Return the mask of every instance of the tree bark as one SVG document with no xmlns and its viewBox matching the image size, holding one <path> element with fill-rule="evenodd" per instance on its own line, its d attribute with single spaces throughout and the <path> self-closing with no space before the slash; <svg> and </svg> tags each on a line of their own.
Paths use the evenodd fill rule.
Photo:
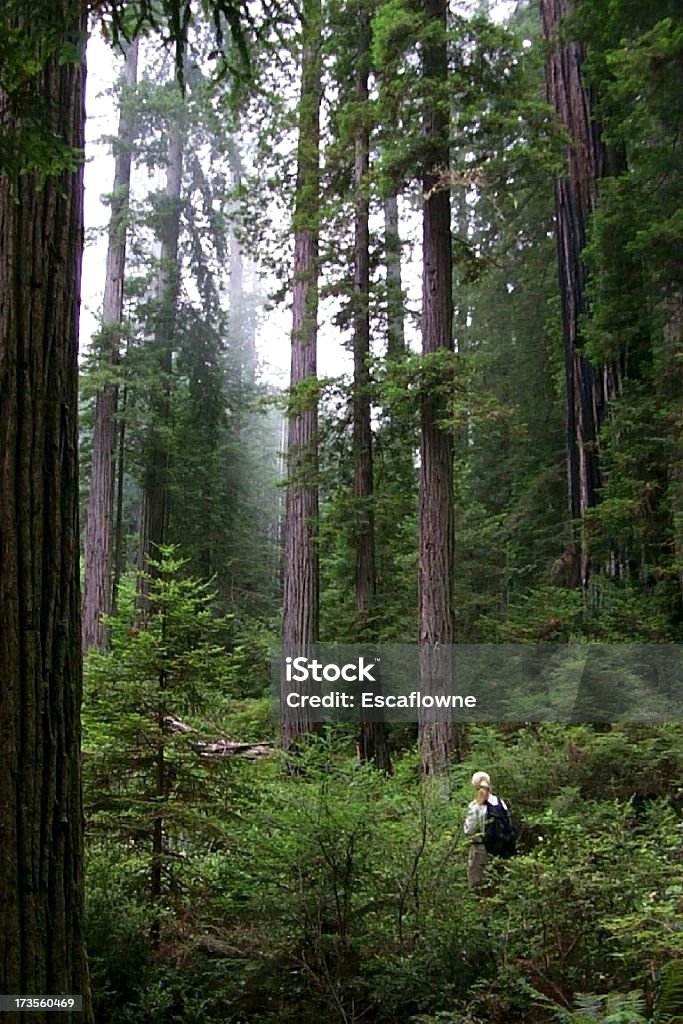
<svg viewBox="0 0 683 1024">
<path fill-rule="evenodd" d="M 288 417 L 287 472 L 288 477 L 286 506 L 283 629 L 283 644 L 287 647 L 304 647 L 317 642 L 319 618 L 319 573 L 317 543 L 318 503 L 317 468 L 317 393 L 314 389 L 316 380 L 319 250 L 320 167 L 319 162 L 321 83 L 321 0 L 305 0 L 302 19 L 302 56 L 294 227 L 295 231 L 291 363 L 292 406 Z M 283 715 L 281 743 L 284 750 L 295 748 L 299 736 L 317 730 L 305 712 Z"/>
<path fill-rule="evenodd" d="M 450 647 L 454 641 L 453 579 L 454 547 L 452 441 L 450 431 L 440 424 L 445 413 L 443 391 L 422 392 L 421 407 L 419 614 L 420 669 L 422 693 L 434 693 L 447 683 L 450 670 Z M 424 10 L 430 23 L 430 37 L 423 44 L 424 109 L 423 124 L 426 152 L 423 174 L 424 203 L 423 208 L 422 353 L 427 357 L 440 351 L 453 352 L 452 267 L 449 188 L 446 171 L 449 163 L 446 22 L 447 0 L 424 0 Z M 451 723 L 438 720 L 424 713 L 419 724 L 419 738 L 423 773 L 429 775 L 445 773 L 455 744 L 455 730 Z"/>
<path fill-rule="evenodd" d="M 125 419 L 127 403 L 127 387 L 124 383 L 119 407 L 117 449 L 116 488 L 116 499 L 113 566 L 112 599 L 112 613 L 116 612 L 119 587 L 125 563 L 123 520 L 124 492 L 124 477 L 126 446 L 126 423 Z"/>
<path fill-rule="evenodd" d="M 578 533 L 575 537 L 574 584 L 587 588 L 590 575 L 590 559 L 583 526 L 586 511 L 598 504 L 601 479 L 598 434 L 607 412 L 608 403 L 618 390 L 619 372 L 616 366 L 595 367 L 584 355 L 581 322 L 587 311 L 585 266 L 582 256 L 586 243 L 588 223 L 596 205 L 598 178 L 616 171 L 618 162 L 603 142 L 599 125 L 594 116 L 595 98 L 581 77 L 586 48 L 578 41 L 559 42 L 558 33 L 563 22 L 574 11 L 574 0 L 539 0 L 544 38 L 554 46 L 546 65 L 547 98 L 557 111 L 560 123 L 570 139 L 567 149 L 568 173 L 557 179 L 555 186 L 556 230 L 564 344 L 566 389 L 566 447 L 569 511 Z"/>
<path fill-rule="evenodd" d="M 33 171 L 18 176 L 13 189 L 6 175 L 0 176 L 0 435 L 2 490 L 0 505 L 0 605 L 3 609 L 0 636 L 0 893 L 0 992 L 23 994 L 83 994 L 83 1014 L 63 1013 L 64 1020 L 92 1021 L 84 938 L 82 819 L 80 760 L 81 647 L 78 508 L 77 357 L 83 225 L 83 179 L 80 158 L 76 168 L 45 179 Z M 64 0 L 54 4 L 59 14 L 60 40 L 25 86 L 50 136 L 79 151 L 84 143 L 85 18 L 80 5 Z M 22 97 L 0 89 L 0 122 L 9 139 L 21 138 Z M 38 14 L 27 7 L 25 16 L 2 10 L 0 32 L 18 31 L 28 43 L 39 30 L 30 21 Z M 36 1009 L 23 1018 L 36 1024 L 52 1016 Z M 74 56 L 60 60 L 67 44 Z"/>
<path fill-rule="evenodd" d="M 367 634 L 373 610 L 375 591 L 375 550 L 373 502 L 373 466 L 370 387 L 370 325 L 369 302 L 370 278 L 369 255 L 369 202 L 367 194 L 369 169 L 369 130 L 367 125 L 368 71 L 370 28 L 367 12 L 359 10 L 359 44 L 357 57 L 355 98 L 358 106 L 358 123 L 355 134 L 354 187 L 354 268 L 353 297 L 353 349 L 354 371 L 353 404 L 353 445 L 355 470 L 354 491 L 356 515 L 354 533 L 355 561 L 355 599 L 357 624 L 360 635 Z"/>
<path fill-rule="evenodd" d="M 93 647 L 103 651 L 108 645 L 108 631 L 101 618 L 112 610 L 112 561 L 113 539 L 114 473 L 118 394 L 118 385 L 109 381 L 96 394 L 92 463 L 86 525 L 85 564 L 85 586 L 83 613 L 83 654 Z M 99 361 L 102 366 L 115 367 L 119 364 L 120 327 L 123 313 L 123 295 L 132 154 L 131 148 L 134 130 L 133 117 L 123 103 L 120 113 L 110 220 Z M 134 89 L 137 79 L 138 43 L 136 39 L 126 50 L 124 70 L 125 88 Z"/>
<path fill-rule="evenodd" d="M 178 247 L 180 230 L 183 159 L 185 140 L 184 113 L 181 109 L 176 116 L 169 137 L 165 192 L 165 215 L 161 230 L 158 285 L 159 313 L 153 341 L 161 379 L 157 398 L 152 403 L 152 418 L 145 467 L 140 535 L 139 566 L 141 573 L 138 586 L 140 610 L 144 619 L 149 609 L 149 580 L 145 577 L 157 574 L 149 562 L 158 558 L 160 547 L 167 542 L 169 521 L 169 451 L 167 433 L 170 417 L 170 401 L 169 392 L 179 285 Z"/>
<path fill-rule="evenodd" d="M 370 132 L 368 123 L 370 24 L 368 12 L 358 8 L 358 46 L 355 77 L 355 94 L 358 121 L 355 132 L 354 185 L 354 251 L 353 330 L 354 381 L 353 392 L 353 428 L 355 521 L 354 526 L 355 568 L 355 600 L 357 635 L 362 643 L 373 639 L 376 595 L 373 448 L 371 420 L 370 333 L 370 300 L 369 163 Z M 372 762 L 381 770 L 390 771 L 391 765 L 385 722 L 361 721 L 359 752 L 361 760 Z"/>
</svg>

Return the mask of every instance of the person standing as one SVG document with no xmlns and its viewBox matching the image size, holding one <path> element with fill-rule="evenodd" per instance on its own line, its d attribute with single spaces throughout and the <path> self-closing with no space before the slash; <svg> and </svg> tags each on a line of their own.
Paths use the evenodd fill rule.
<svg viewBox="0 0 683 1024">
<path fill-rule="evenodd" d="M 479 771 L 474 773 L 471 780 L 476 792 L 475 798 L 469 803 L 464 824 L 464 831 L 470 840 L 467 865 L 469 887 L 473 889 L 478 887 L 482 884 L 487 863 L 489 859 L 489 853 L 485 844 L 485 834 L 487 822 L 489 815 L 489 807 L 496 807 L 500 805 L 507 814 L 506 804 L 491 792 L 490 776 L 485 772 Z"/>
</svg>

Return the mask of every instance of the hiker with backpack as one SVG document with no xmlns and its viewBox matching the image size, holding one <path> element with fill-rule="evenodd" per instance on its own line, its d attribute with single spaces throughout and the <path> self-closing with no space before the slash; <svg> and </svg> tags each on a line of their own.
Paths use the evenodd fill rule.
<svg viewBox="0 0 683 1024">
<path fill-rule="evenodd" d="M 476 791 L 475 799 L 469 804 L 464 825 L 465 834 L 470 838 L 470 846 L 468 854 L 468 884 L 472 890 L 482 884 L 486 865 L 490 855 L 508 857 L 514 855 L 516 844 L 516 838 L 507 807 L 504 802 L 492 793 L 489 774 L 480 770 L 472 775 L 472 783 Z"/>
</svg>

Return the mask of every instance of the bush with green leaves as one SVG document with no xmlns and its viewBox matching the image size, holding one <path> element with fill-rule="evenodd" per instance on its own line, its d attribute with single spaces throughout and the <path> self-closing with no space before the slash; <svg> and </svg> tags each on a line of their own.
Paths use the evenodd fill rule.
<svg viewBox="0 0 683 1024">
<path fill-rule="evenodd" d="M 102 947 L 102 930 L 93 921 L 95 977 L 112 1009 L 114 981 L 133 994 L 133 1003 L 107 1014 L 110 1021 L 128 1021 L 135 1005 L 146 1020 L 274 1023 L 372 1021 L 376 1024 L 461 1024 L 598 1020 L 634 1024 L 651 1019 L 671 965 L 683 959 L 681 861 L 683 857 L 683 824 L 676 808 L 676 782 L 683 765 L 682 726 L 616 728 L 600 732 L 589 726 L 511 726 L 477 726 L 466 736 L 466 760 L 453 768 L 448 787 L 421 783 L 416 750 L 398 756 L 393 777 L 358 764 L 345 733 L 331 730 L 300 753 L 293 774 L 279 757 L 224 766 L 208 764 L 204 784 L 187 811 L 210 827 L 194 829 L 191 842 L 179 839 L 182 888 L 164 906 L 162 948 L 140 959 L 144 992 L 124 977 L 131 966 L 121 945 L 146 938 L 145 856 L 135 841 L 121 837 L 115 856 L 112 836 L 91 848 L 90 906 L 103 908 L 107 871 L 111 871 L 113 893 L 124 878 L 123 921 L 111 928 L 112 950 Z M 496 789 L 509 804 L 520 833 L 520 854 L 510 862 L 491 861 L 483 890 L 468 891 L 463 823 L 473 769 L 489 769 Z M 216 814 L 216 789 L 222 790 L 224 808 Z"/>
</svg>

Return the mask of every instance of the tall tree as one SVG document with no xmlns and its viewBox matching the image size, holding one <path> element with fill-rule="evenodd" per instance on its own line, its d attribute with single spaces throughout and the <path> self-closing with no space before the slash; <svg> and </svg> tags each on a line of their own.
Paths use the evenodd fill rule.
<svg viewBox="0 0 683 1024">
<path fill-rule="evenodd" d="M 681 621 L 681 588 L 673 586 L 681 563 L 681 374 L 680 345 L 683 316 L 680 214 L 683 179 L 681 154 L 680 45 L 683 14 L 676 0 L 657 0 L 643 8 L 620 4 L 609 7 L 587 0 L 579 5 L 571 29 L 586 42 L 590 62 L 585 65 L 610 145 L 623 151 L 628 171 L 601 181 L 585 259 L 588 270 L 589 315 L 584 321 L 586 347 L 596 364 L 617 363 L 624 369 L 624 382 L 600 435 L 601 502 L 590 517 L 591 557 L 615 566 L 621 585 L 642 608 L 636 617 L 644 626 L 655 604 L 672 625 Z"/>
<path fill-rule="evenodd" d="M 588 549 L 583 528 L 586 512 L 598 504 L 601 479 L 598 434 L 606 414 L 608 401 L 618 391 L 620 371 L 617 365 L 594 366 L 585 355 L 582 321 L 587 311 L 586 290 L 586 270 L 583 256 L 590 218 L 596 207 L 598 178 L 615 170 L 615 156 L 604 143 L 595 114 L 595 94 L 584 80 L 585 44 L 577 40 L 560 38 L 561 27 L 574 11 L 574 0 L 541 0 L 540 9 L 545 40 L 553 45 L 546 66 L 547 94 L 569 139 L 567 150 L 568 172 L 557 178 L 555 187 L 556 230 L 565 358 L 567 467 L 570 515 L 580 531 L 574 556 L 574 583 L 587 587 L 590 573 Z"/>
<path fill-rule="evenodd" d="M 77 389 L 77 345 L 83 229 L 82 151 L 84 140 L 84 67 L 87 12 L 94 4 L 63 0 L 29 6 L 10 0 L 0 9 L 0 149 L 0 436 L 2 440 L 2 500 L 0 504 L 1 599 L 2 609 L 0 724 L 3 739 L 0 760 L 0 890 L 0 985 L 5 993 L 82 993 L 84 1021 L 93 1020 L 83 943 L 83 873 L 80 768 L 81 626 L 78 538 Z M 167 11 L 172 7 L 171 32 L 181 57 L 185 40 L 177 5 L 162 4 Z M 138 23 L 158 25 L 159 5 L 143 0 L 137 7 Z M 225 14 L 240 39 L 239 16 L 229 0 L 213 0 L 212 10 Z M 129 6 L 115 3 L 110 11 L 118 29 Z M 42 1023 L 51 1013 L 30 1010 L 26 1019 Z"/>
<path fill-rule="evenodd" d="M 395 640 L 402 635 L 413 640 L 415 611 L 418 595 L 417 580 L 414 573 L 408 580 L 401 569 L 402 560 L 409 557 L 417 540 L 418 477 L 416 452 L 419 441 L 417 418 L 411 414 L 407 415 L 395 398 L 406 393 L 394 384 L 392 388 L 386 389 L 381 418 L 375 437 L 375 464 L 378 606 L 381 610 L 381 627 L 383 632 L 393 620 L 388 636 Z M 406 301 L 403 285 L 401 224 L 397 191 L 394 184 L 391 193 L 383 198 L 385 284 L 386 290 L 386 367 L 388 382 L 402 379 L 408 354 L 405 329 Z M 399 634 L 394 631 L 398 625 L 396 613 L 401 606 L 405 608 L 404 623 Z M 395 530 L 397 522 L 401 524 L 400 531 Z"/>
<path fill-rule="evenodd" d="M 17 3 L 4 4 L 0 17 L 0 33 L 5 41 L 21 40 L 20 50 L 5 49 L 16 66 L 4 65 L 0 90 L 0 115 L 5 153 L 15 159 L 16 175 L 0 174 L 0 435 L 2 447 L 2 498 L 0 502 L 1 602 L 0 781 L 0 891 L 0 990 L 5 993 L 82 993 L 85 1021 L 92 1020 L 83 936 L 83 874 L 80 754 L 81 652 L 79 564 L 77 428 L 77 360 L 81 250 L 83 238 L 83 182 L 80 155 L 84 142 L 84 66 L 86 27 L 83 4 L 67 0 L 33 9 Z M 47 173 L 40 173 L 47 146 L 55 155 Z M 42 1023 L 51 1015 L 36 1009 L 26 1017 Z M 21 148 L 39 141 L 33 153 Z"/>
<path fill-rule="evenodd" d="M 358 9 L 358 39 L 355 70 L 355 95 L 357 121 L 354 134 L 354 165 L 353 169 L 354 215 L 353 349 L 354 369 L 353 394 L 353 430 L 355 518 L 354 529 L 355 563 L 355 602 L 358 636 L 364 641 L 372 638 L 376 596 L 373 448 L 371 417 L 370 336 L 370 284 L 369 169 L 370 130 L 368 120 L 370 33 L 369 14 L 362 2 Z M 391 765 L 384 721 L 362 721 L 360 736 L 360 754 L 362 760 L 372 761 L 379 769 L 390 770 Z"/>
<path fill-rule="evenodd" d="M 297 172 L 294 223 L 293 317 L 291 341 L 291 407 L 288 419 L 287 466 L 288 471 L 285 534 L 284 598 L 282 635 L 284 646 L 305 646 L 317 642 L 319 611 L 319 572 L 316 536 L 318 514 L 317 453 L 317 359 L 320 181 L 321 28 L 321 0 L 304 0 L 302 16 L 301 84 L 298 127 Z M 283 721 L 281 740 L 284 750 L 294 746 L 298 736 L 312 730 L 313 724 L 301 714 Z"/>
<path fill-rule="evenodd" d="M 426 23 L 422 46 L 424 163 L 423 168 L 423 210 L 422 353 L 428 359 L 453 350 L 452 321 L 452 273 L 449 164 L 449 100 L 447 91 L 448 63 L 446 30 L 447 0 L 424 0 L 423 10 Z M 434 689 L 447 682 L 450 661 L 448 646 L 454 643 L 453 578 L 453 450 L 450 430 L 443 425 L 445 410 L 443 386 L 423 390 L 421 401 L 419 616 L 421 683 L 424 690 Z M 455 732 L 451 723 L 424 716 L 420 723 L 419 734 L 423 773 L 430 775 L 444 773 L 454 746 Z"/>
<path fill-rule="evenodd" d="M 92 646 L 102 651 L 107 645 L 107 629 L 101 617 L 110 613 L 112 606 L 112 567 L 116 424 L 118 397 L 118 385 L 110 379 L 98 390 L 95 401 L 92 460 L 86 524 L 84 604 L 83 609 L 83 648 L 85 654 Z M 99 365 L 105 369 L 116 367 L 119 361 L 120 328 L 123 310 L 123 294 L 134 124 L 132 110 L 126 104 L 126 89 L 133 89 L 137 80 L 138 44 L 136 40 L 126 47 L 118 137 L 115 144 L 115 165 L 110 217 L 101 333 L 98 356 Z"/>
<path fill-rule="evenodd" d="M 167 156 L 166 181 L 162 204 L 157 289 L 158 312 L 152 345 L 160 373 L 153 409 L 143 485 L 143 499 L 139 554 L 141 610 L 146 611 L 150 576 L 154 576 L 154 566 L 148 563 L 156 560 L 160 547 L 168 541 L 169 505 L 169 449 L 168 434 L 170 415 L 170 377 L 172 370 L 173 341 L 175 333 L 180 274 L 178 255 L 182 203 L 183 153 L 185 142 L 185 113 L 183 101 L 178 96 L 178 105 L 169 134 Z"/>
</svg>

